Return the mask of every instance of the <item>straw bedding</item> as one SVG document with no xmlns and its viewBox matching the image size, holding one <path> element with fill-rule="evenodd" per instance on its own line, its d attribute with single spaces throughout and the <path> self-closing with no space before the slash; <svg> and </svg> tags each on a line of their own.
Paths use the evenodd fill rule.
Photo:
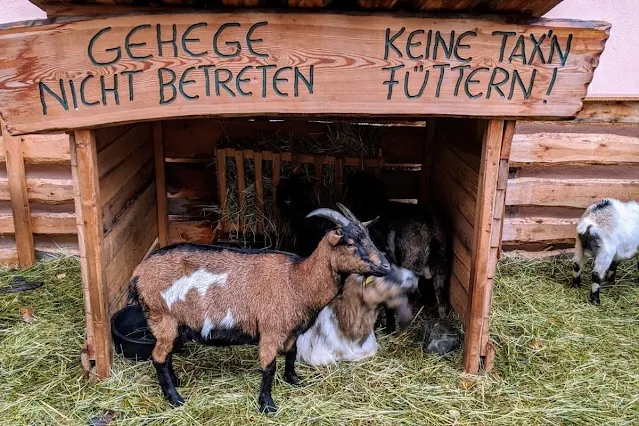
<svg viewBox="0 0 639 426">
<path fill-rule="evenodd" d="M 78 357 L 84 330 L 79 265 L 75 258 L 63 257 L 39 264 L 21 274 L 28 279 L 45 281 L 41 289 L 15 294 L 0 294 L 0 425 L 44 424 L 83 425 L 94 417 L 114 416 L 111 425 L 173 424 L 177 425 L 286 424 L 376 424 L 528 424 L 636 424 L 639 414 L 639 277 L 634 261 L 621 264 L 616 287 L 605 289 L 599 309 L 586 303 L 588 286 L 578 290 L 567 288 L 572 266 L 565 258 L 528 261 L 506 258 L 500 262 L 496 281 L 491 329 L 497 349 L 494 371 L 473 377 L 463 374 L 461 353 L 441 358 L 423 353 L 419 347 L 420 332 L 419 319 L 408 332 L 394 338 L 380 337 L 381 354 L 364 362 L 319 369 L 299 366 L 299 373 L 308 385 L 294 390 L 277 379 L 273 395 L 281 410 L 274 418 L 258 415 L 255 401 L 259 384 L 257 353 L 254 347 L 214 348 L 191 345 L 175 362 L 188 404 L 172 410 L 163 399 L 151 363 L 133 363 L 116 356 L 112 379 L 97 383 L 83 380 Z M 8 286 L 16 273 L 0 271 L 0 288 Z M 19 309 L 27 307 L 34 311 L 25 322 Z"/>
</svg>

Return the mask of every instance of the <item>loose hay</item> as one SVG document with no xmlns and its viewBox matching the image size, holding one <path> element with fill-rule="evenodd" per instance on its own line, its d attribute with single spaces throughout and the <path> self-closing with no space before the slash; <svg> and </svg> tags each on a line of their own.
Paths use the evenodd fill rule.
<svg viewBox="0 0 639 426">
<path fill-rule="evenodd" d="M 73 258 L 61 258 L 37 265 L 20 275 L 45 282 L 44 286 L 34 291 L 0 296 L 0 425 L 46 424 L 87 424 L 88 419 L 112 410 L 117 415 L 111 424 L 124 425 L 162 424 L 192 425 L 205 424 L 420 424 L 584 424 L 635 424 L 639 416 L 639 302 L 638 275 L 634 261 L 620 264 L 618 285 L 602 291 L 602 307 L 587 305 L 588 286 L 576 291 L 565 286 L 571 276 L 571 264 L 566 258 L 529 261 L 506 259 L 500 263 L 496 279 L 491 330 L 497 349 L 494 373 L 472 377 L 463 373 L 461 354 L 441 358 L 422 353 L 414 337 L 420 333 L 418 328 L 394 338 L 380 337 L 381 354 L 364 362 L 317 369 L 299 366 L 299 372 L 308 384 L 302 388 L 291 388 L 278 379 L 274 386 L 274 398 L 282 410 L 274 417 L 261 416 L 255 408 L 259 381 L 257 351 L 252 347 L 218 348 L 187 345 L 185 354 L 176 356 L 176 369 L 184 384 L 181 391 L 188 401 L 184 407 L 172 410 L 163 399 L 151 364 L 129 362 L 116 355 L 112 379 L 94 384 L 83 379 L 78 359 L 84 332 L 79 264 Z M 24 306 L 32 306 L 36 321 L 24 324 L 18 309 Z M 7 285 L 15 273 L 0 271 L 0 287 Z M 64 279 L 54 278 L 64 272 Z"/>
</svg>

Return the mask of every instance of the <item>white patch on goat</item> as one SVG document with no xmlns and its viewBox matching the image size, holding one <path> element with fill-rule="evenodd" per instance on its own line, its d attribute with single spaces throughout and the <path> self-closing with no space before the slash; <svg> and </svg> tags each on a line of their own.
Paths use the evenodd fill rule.
<svg viewBox="0 0 639 426">
<path fill-rule="evenodd" d="M 201 332 L 202 337 L 206 339 L 209 335 L 211 331 L 215 328 L 215 326 L 213 322 L 210 318 L 206 317 L 204 321 L 204 323 Z"/>
<path fill-rule="evenodd" d="M 373 356 L 377 353 L 377 344 L 374 332 L 371 332 L 362 344 L 358 341 L 353 341 L 344 336 L 339 328 L 335 314 L 331 306 L 327 306 L 322 310 L 313 326 L 297 339 L 297 359 L 314 366 L 325 365 L 342 361 L 358 361 L 368 357 Z"/>
<path fill-rule="evenodd" d="M 417 288 L 419 281 L 419 277 L 412 271 L 405 268 L 400 268 L 401 272 L 402 272 L 401 277 L 401 283 L 400 287 L 409 290 L 413 290 Z"/>
<path fill-rule="evenodd" d="M 225 286 L 228 277 L 228 273 L 214 274 L 204 269 L 198 269 L 190 275 L 185 275 L 178 279 L 168 288 L 161 292 L 161 294 L 169 310 L 176 301 L 184 301 L 186 296 L 190 290 L 197 290 L 202 297 L 211 285 Z"/>
<path fill-rule="evenodd" d="M 227 314 L 226 315 L 221 322 L 221 327 L 226 328 L 233 328 L 235 324 L 235 320 L 230 310 L 227 310 Z"/>
</svg>

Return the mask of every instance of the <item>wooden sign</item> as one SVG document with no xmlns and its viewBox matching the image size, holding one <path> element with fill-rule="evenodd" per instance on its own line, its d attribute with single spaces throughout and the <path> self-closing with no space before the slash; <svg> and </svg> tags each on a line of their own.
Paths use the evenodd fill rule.
<svg viewBox="0 0 639 426">
<path fill-rule="evenodd" d="M 0 31 L 0 109 L 11 133 L 17 134 L 184 116 L 276 116 L 283 115 L 409 117 L 433 115 L 487 117 L 573 117 L 578 113 L 611 26 L 605 23 L 556 20 L 539 20 L 518 24 L 482 19 L 450 19 L 380 14 L 374 15 L 243 13 L 145 15 L 71 22 Z"/>
</svg>

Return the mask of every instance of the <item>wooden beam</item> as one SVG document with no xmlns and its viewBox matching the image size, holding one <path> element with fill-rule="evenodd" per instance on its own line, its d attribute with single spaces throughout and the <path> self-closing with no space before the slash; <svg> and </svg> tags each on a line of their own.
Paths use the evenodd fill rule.
<svg viewBox="0 0 639 426">
<path fill-rule="evenodd" d="M 217 172 L 218 194 L 219 202 L 221 207 L 220 220 L 221 228 L 222 232 L 227 232 L 229 227 L 227 213 L 228 206 L 227 205 L 227 183 L 226 160 L 226 151 L 223 147 L 216 149 L 216 166 Z"/>
<path fill-rule="evenodd" d="M 424 16 L 376 14 L 372 15 L 342 14 L 273 13 L 254 12 L 154 14 L 154 25 L 140 27 L 142 17 L 123 16 L 50 24 L 0 32 L 0 77 L 0 104 L 9 130 L 13 135 L 180 117 L 284 116 L 406 118 L 432 116 L 572 119 L 579 112 L 611 27 L 608 23 L 570 20 L 529 20 L 523 23 L 495 16 L 487 18 L 436 18 Z M 158 54 L 157 25 L 163 35 L 175 25 L 178 39 L 200 21 L 209 25 L 197 28 L 188 49 L 178 48 L 169 62 Z M 207 85 L 210 69 L 201 67 L 212 63 L 229 74 L 229 85 L 213 90 Z M 237 22 L 239 27 L 225 31 L 224 58 L 217 54 L 211 43 L 220 27 L 229 22 Z M 294 66 L 261 69 L 261 65 L 273 62 L 267 58 L 288 57 L 292 51 L 297 52 Z M 543 57 L 533 53 L 532 37 L 550 33 Z M 455 45 L 447 54 L 439 43 L 426 43 L 429 30 Z M 231 40 L 242 40 L 243 46 L 234 53 Z M 432 76 L 420 93 L 426 70 Z M 500 32 L 514 32 L 506 43 Z M 134 46 L 125 49 L 125 40 L 135 40 Z M 187 52 L 207 53 L 196 59 Z M 549 56 L 550 43 L 556 44 L 553 56 Z M 194 81 L 183 89 L 181 81 Z M 526 47 L 514 45 L 519 38 Z M 122 75 L 122 69 L 136 74 Z M 494 87 L 496 79 L 505 83 Z"/>
<path fill-rule="evenodd" d="M 20 267 L 25 268 L 35 263 L 35 257 L 34 242 L 29 201 L 27 191 L 27 185 L 25 167 L 22 151 L 22 138 L 11 136 L 7 131 L 5 122 L 0 119 L 0 124 L 4 142 L 4 151 L 6 162 L 8 186 L 13 214 L 13 220 L 14 226 L 18 259 Z"/>
<path fill-rule="evenodd" d="M 510 206 L 524 205 L 529 206 L 561 206 L 581 208 L 585 208 L 605 197 L 610 197 L 627 201 L 639 199 L 639 179 L 604 179 L 554 178 L 523 177 L 510 179 L 506 196 L 506 204 Z"/>
<path fill-rule="evenodd" d="M 523 167 L 527 165 L 543 166 L 550 165 L 602 164 L 606 165 L 629 164 L 639 164 L 639 137 L 600 133 L 535 133 L 533 134 L 517 134 L 514 138 L 510 163 L 511 167 Z"/>
<path fill-rule="evenodd" d="M 166 187 L 165 166 L 165 161 L 163 145 L 162 128 L 162 122 L 153 122 L 153 129 L 154 154 L 155 162 L 155 179 L 157 199 L 157 211 L 158 241 L 159 247 L 163 247 L 167 245 L 169 240 L 168 235 L 169 231 L 168 222 L 167 195 Z"/>
<path fill-rule="evenodd" d="M 426 136 L 423 142 L 420 184 L 420 191 L 419 204 L 426 204 L 429 199 L 430 177 L 432 170 L 433 148 L 435 133 L 436 119 L 428 119 L 426 122 Z"/>
<path fill-rule="evenodd" d="M 490 259 L 490 248 L 493 220 L 493 214 L 498 178 L 500 155 L 504 133 L 504 120 L 489 120 L 484 130 L 476 210 L 474 225 L 475 234 L 473 239 L 471 273 L 471 282 L 469 294 L 468 319 L 466 323 L 464 346 L 464 362 L 466 371 L 473 374 L 478 372 L 480 360 L 482 338 L 485 326 L 484 315 L 486 297 L 490 295 L 488 271 Z"/>
<path fill-rule="evenodd" d="M 94 130 L 77 130 L 70 138 L 71 167 L 73 176 L 78 237 L 87 321 L 89 353 L 95 360 L 95 374 L 100 378 L 109 378 L 112 359 L 111 342 L 111 334 L 107 303 L 108 299 L 106 281 L 106 273 L 103 258 L 103 231 L 96 144 Z"/>
</svg>

